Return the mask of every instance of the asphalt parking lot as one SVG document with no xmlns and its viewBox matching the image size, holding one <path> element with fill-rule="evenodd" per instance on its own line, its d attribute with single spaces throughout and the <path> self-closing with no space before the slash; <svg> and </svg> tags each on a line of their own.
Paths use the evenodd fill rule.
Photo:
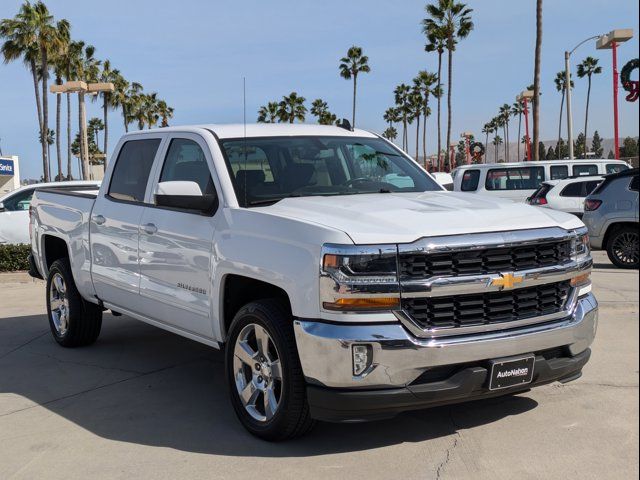
<svg viewBox="0 0 640 480">
<path fill-rule="evenodd" d="M 30 280 L 23 274 L 0 274 L 0 479 L 151 478 L 157 479 L 208 478 L 347 478 L 351 479 L 408 478 L 638 478 L 638 374 L 639 354 L 638 305 L 638 272 L 614 269 L 601 251 L 595 254 L 594 290 L 600 303 L 600 326 L 592 357 L 581 379 L 566 385 L 552 384 L 518 396 L 403 414 L 391 421 L 348 425 L 320 424 L 308 437 L 286 443 L 269 444 L 251 437 L 238 423 L 228 402 L 220 352 L 125 317 L 106 315 L 101 336 L 95 346 L 73 350 L 61 349 L 50 337 L 45 312 L 43 282 Z"/>
</svg>

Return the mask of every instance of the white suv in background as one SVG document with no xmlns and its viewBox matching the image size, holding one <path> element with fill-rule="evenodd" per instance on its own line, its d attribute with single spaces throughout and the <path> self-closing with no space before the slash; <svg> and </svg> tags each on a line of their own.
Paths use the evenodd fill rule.
<svg viewBox="0 0 640 480">
<path fill-rule="evenodd" d="M 33 195 L 36 190 L 47 189 L 60 189 L 70 191 L 98 190 L 100 185 L 100 181 L 64 181 L 60 182 L 41 183 L 23 186 L 9 193 L 4 196 L 0 197 L 0 244 L 26 244 L 30 243 L 29 234 L 29 208 Z"/>
<path fill-rule="evenodd" d="M 531 205 L 539 206 L 574 214 L 582 218 L 584 211 L 584 203 L 585 199 L 603 180 L 603 176 L 587 176 L 583 177 L 574 177 L 561 180 L 552 180 L 543 182 L 533 195 L 526 200 Z"/>
</svg>

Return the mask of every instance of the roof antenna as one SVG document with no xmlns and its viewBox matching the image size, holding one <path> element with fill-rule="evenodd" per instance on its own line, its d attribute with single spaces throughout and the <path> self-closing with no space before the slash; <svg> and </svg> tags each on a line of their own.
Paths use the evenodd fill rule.
<svg viewBox="0 0 640 480">
<path fill-rule="evenodd" d="M 244 161 L 244 165 L 243 170 L 246 172 L 243 174 L 244 180 L 244 202 L 246 208 L 248 206 L 247 199 L 247 174 L 246 174 L 248 159 L 247 150 L 246 127 L 246 77 L 243 77 L 243 141 Z"/>
</svg>

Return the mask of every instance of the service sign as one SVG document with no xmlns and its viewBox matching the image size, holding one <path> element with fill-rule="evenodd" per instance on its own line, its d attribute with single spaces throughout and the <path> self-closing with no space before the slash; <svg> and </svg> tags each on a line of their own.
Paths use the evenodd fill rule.
<svg viewBox="0 0 640 480">
<path fill-rule="evenodd" d="M 13 176 L 14 174 L 14 162 L 13 160 L 5 159 L 0 159 L 0 176 L 4 175 L 5 176 Z"/>
</svg>

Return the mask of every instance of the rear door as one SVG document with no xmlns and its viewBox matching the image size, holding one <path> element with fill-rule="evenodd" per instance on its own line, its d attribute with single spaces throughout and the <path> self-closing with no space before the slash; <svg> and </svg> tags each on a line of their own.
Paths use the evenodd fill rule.
<svg viewBox="0 0 640 480">
<path fill-rule="evenodd" d="M 209 338 L 213 335 L 211 317 L 211 260 L 215 213 L 207 215 L 200 212 L 150 205 L 143 212 L 140 224 L 140 307 L 145 316 L 185 331 Z M 207 145 L 198 134 L 179 133 L 169 136 L 162 157 L 161 168 L 157 168 L 154 192 L 158 182 L 175 181 L 192 181 L 197 183 L 203 193 L 215 194 L 213 162 Z"/>
<path fill-rule="evenodd" d="M 126 140 L 119 150 L 115 165 L 109 177 L 105 179 L 93 209 L 90 224 L 90 237 L 92 268 L 92 278 L 97 295 L 101 300 L 137 313 L 140 278 L 138 258 L 139 225 L 149 193 L 151 176 L 155 160 L 164 135 L 146 136 L 137 139 Z"/>
</svg>

